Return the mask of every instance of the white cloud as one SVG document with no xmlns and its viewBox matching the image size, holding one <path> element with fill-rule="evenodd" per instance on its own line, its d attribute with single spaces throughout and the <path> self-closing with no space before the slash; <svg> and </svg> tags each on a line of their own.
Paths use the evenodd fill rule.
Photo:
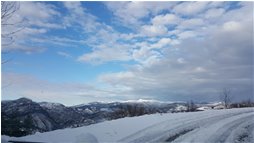
<svg viewBox="0 0 254 143">
<path fill-rule="evenodd" d="M 206 69 L 202 67 L 196 67 L 194 70 L 194 72 L 206 72 Z"/>
<path fill-rule="evenodd" d="M 228 2 L 223 1 L 225 2 L 219 1 L 211 1 L 208 6 L 210 8 L 217 8 L 224 7 L 224 5 Z"/>
<path fill-rule="evenodd" d="M 240 22 L 247 21 L 251 21 L 253 17 L 253 13 L 249 12 L 252 10 L 253 10 L 252 2 L 239 2 L 238 4 L 241 8 L 234 9 L 226 12 L 222 15 L 220 16 L 222 17 L 217 18 L 217 20 L 219 23 L 223 23 L 231 21 L 238 21 L 236 22 L 242 21 Z M 243 18 L 243 16 L 246 17 L 250 17 L 248 18 Z"/>
<path fill-rule="evenodd" d="M 64 5 L 69 11 L 69 15 L 65 18 L 64 22 L 67 27 L 71 27 L 74 25 L 79 27 L 80 28 L 81 27 L 84 33 L 90 35 L 85 39 L 79 42 L 81 42 L 86 45 L 86 47 L 90 48 L 93 50 L 91 52 L 80 55 L 77 59 L 77 61 L 93 64 L 101 64 L 106 62 L 115 61 L 127 61 L 131 59 L 130 53 L 128 48 L 123 44 L 119 43 L 117 40 L 130 40 L 138 35 L 134 34 L 125 34 L 119 33 L 116 31 L 110 26 L 104 23 L 99 23 L 98 18 L 91 14 L 81 7 L 81 3 L 79 2 L 65 2 Z"/>
<path fill-rule="evenodd" d="M 198 18 L 192 18 L 194 19 L 190 19 L 184 20 L 182 21 L 177 28 L 182 29 L 191 29 L 199 27 L 197 28 L 199 28 L 205 24 L 205 23 L 202 19 Z"/>
<path fill-rule="evenodd" d="M 88 34 L 88 38 L 81 40 L 75 40 L 59 37 L 49 38 L 57 43 L 69 44 L 76 43 L 84 44 L 83 48 L 91 48 L 91 52 L 82 53 L 76 60 L 87 63 L 98 64 L 115 61 L 129 61 L 134 60 L 136 64 L 128 66 L 127 70 L 114 73 L 104 73 L 97 78 L 102 84 L 107 86 L 107 89 L 88 89 L 84 87 L 84 91 L 75 92 L 75 95 L 81 95 L 86 96 L 92 94 L 92 98 L 97 97 L 106 98 L 107 95 L 114 96 L 119 95 L 122 97 L 137 98 L 147 97 L 173 100 L 190 98 L 200 100 L 210 98 L 216 99 L 217 91 L 222 87 L 234 88 L 236 95 L 251 96 L 253 85 L 252 81 L 253 65 L 252 61 L 253 57 L 253 31 L 252 33 L 253 26 L 252 22 L 253 18 L 253 6 L 249 3 L 240 3 L 241 7 L 234 8 L 227 11 L 221 5 L 225 3 L 199 2 L 181 2 L 172 9 L 171 8 L 173 4 L 164 3 L 128 2 L 108 2 L 107 6 L 111 10 L 118 20 L 127 25 L 132 23 L 135 28 L 131 29 L 130 33 L 123 33 L 104 23 L 100 23 L 97 18 L 81 7 L 80 3 L 64 3 L 68 11 L 67 16 L 63 18 L 63 25 L 70 28 L 74 25 L 81 29 L 83 33 Z M 43 30 L 46 27 L 41 27 L 37 29 L 26 29 L 28 33 L 44 34 L 49 29 Z M 55 95 L 63 93 L 58 91 L 59 88 L 51 85 L 57 89 L 50 89 L 50 95 Z M 69 93 L 74 93 L 74 90 L 67 88 Z M 30 94 L 37 91 L 25 91 Z M 64 56 L 67 53 L 57 53 Z M 166 14 L 159 13 L 164 10 Z M 177 23 L 175 28 L 171 25 Z M 41 16 L 47 17 L 43 13 Z M 26 92 L 19 92 L 23 94 Z"/>
<path fill-rule="evenodd" d="M 64 27 L 69 27 L 74 28 L 78 27 L 79 28 L 81 27 L 83 31 L 82 32 L 86 33 L 90 33 L 96 31 L 98 27 L 101 27 L 101 24 L 97 21 L 97 17 L 89 13 L 82 7 L 80 2 L 64 2 L 63 4 L 68 11 L 68 14 L 61 19 L 63 19 L 63 23 Z"/>
<path fill-rule="evenodd" d="M 128 33 L 130 34 L 122 33 L 124 34 L 120 34 L 120 38 L 121 38 L 128 41 L 129 40 L 135 40 L 133 39 L 141 36 L 138 34 Z"/>
<path fill-rule="evenodd" d="M 37 78 L 31 75 L 24 74 L 10 73 L 2 73 L 2 85 L 9 85 L 2 89 L 2 99 L 11 99 L 15 98 L 26 97 L 36 101 L 47 101 L 61 103 L 67 105 L 74 105 L 98 101 L 98 99 L 105 101 L 110 101 L 114 100 L 115 101 L 118 95 L 118 92 L 113 90 L 101 87 L 99 90 L 96 86 L 90 83 L 89 84 L 85 83 L 67 82 L 57 83 L 44 80 Z M 118 90 L 121 91 L 121 89 Z"/>
<path fill-rule="evenodd" d="M 185 31 L 179 34 L 178 35 L 179 39 L 182 39 L 180 40 L 191 38 L 196 36 L 197 34 L 193 31 Z"/>
<path fill-rule="evenodd" d="M 186 7 L 186 11 L 183 7 L 183 12 L 178 13 L 185 15 L 187 11 L 193 17 L 189 20 L 183 19 L 184 27 L 192 26 L 192 30 L 187 31 L 180 29 L 167 33 L 176 35 L 181 42 L 176 45 L 172 45 L 173 39 L 164 40 L 163 43 L 159 40 L 167 37 L 161 35 L 156 38 L 156 36 L 152 37 L 156 40 L 151 41 L 145 40 L 134 45 L 136 48 L 133 53 L 133 58 L 139 61 L 139 65 L 135 65 L 125 72 L 131 73 L 131 76 L 124 78 L 118 76 L 124 74 L 115 73 L 111 73 L 110 76 L 104 74 L 102 77 L 107 77 L 107 80 L 102 80 L 104 83 L 113 84 L 124 87 L 131 90 L 122 91 L 124 95 L 129 94 L 132 98 L 136 96 L 140 98 L 147 97 L 168 100 L 185 100 L 189 99 L 196 100 L 218 100 L 218 90 L 224 87 L 234 90 L 233 96 L 235 100 L 252 98 L 252 91 L 253 85 L 252 81 L 253 69 L 253 65 L 252 61 L 253 57 L 253 46 L 252 31 L 253 27 L 252 22 L 252 9 L 246 5 L 227 12 L 221 9 L 217 14 L 212 12 L 215 10 L 207 11 L 206 7 L 213 9 L 222 5 L 220 3 L 207 6 L 198 2 L 191 2 L 191 4 L 197 4 L 200 6 L 194 8 Z M 151 48 L 153 44 L 161 48 L 164 42 L 173 48 L 164 48 L 160 52 L 164 55 L 162 56 Z M 208 17 L 213 17 L 214 21 L 210 19 L 204 20 Z M 203 25 L 207 28 L 199 28 Z M 198 38 L 201 34 L 202 38 Z M 206 11 L 208 13 L 201 13 Z"/>
<path fill-rule="evenodd" d="M 153 52 L 155 51 L 151 52 L 154 53 L 152 55 L 148 57 L 140 63 L 142 63 L 142 66 L 146 67 L 150 67 L 155 64 L 160 62 L 162 55 L 157 52 Z"/>
<path fill-rule="evenodd" d="M 12 45 L 10 46 L 2 46 L 2 51 L 17 51 L 22 52 L 26 54 L 39 53 L 41 53 L 45 51 L 47 49 L 41 46 L 29 46 L 16 43 L 12 43 Z"/>
<path fill-rule="evenodd" d="M 225 11 L 223 8 L 216 8 L 212 9 L 209 9 L 205 14 L 205 18 L 209 19 L 212 18 L 216 18 L 222 15 Z"/>
<path fill-rule="evenodd" d="M 7 50 L 13 50 L 18 48 L 13 48 L 14 44 L 13 42 L 19 43 L 21 44 L 21 42 L 27 40 L 27 39 L 31 40 L 33 36 L 37 35 L 35 36 L 41 35 L 47 32 L 47 29 L 43 28 L 33 28 L 27 27 L 20 29 L 14 30 L 14 34 L 11 34 L 9 37 L 10 32 L 13 32 L 12 29 L 13 31 L 12 27 L 6 27 L 2 29 L 2 49 Z M 30 45 L 26 45 L 28 47 L 33 47 Z M 20 44 L 20 48 L 21 46 L 25 47 L 25 45 L 21 45 Z M 11 38 L 15 38 L 14 40 Z M 5 36 L 6 34 L 7 36 Z"/>
<path fill-rule="evenodd" d="M 78 61 L 90 63 L 95 64 L 101 64 L 105 62 L 116 61 L 127 61 L 131 60 L 131 55 L 126 47 L 119 45 L 111 45 L 114 46 L 118 46 L 116 47 L 111 47 L 103 46 L 102 44 L 102 47 L 90 53 L 83 54 L 82 56 L 78 57 Z"/>
<path fill-rule="evenodd" d="M 158 42 L 152 45 L 151 44 L 151 48 L 162 48 L 166 46 L 169 46 L 171 44 L 172 40 L 169 38 L 161 38 Z"/>
<path fill-rule="evenodd" d="M 22 34 L 29 35 L 33 35 L 36 34 L 34 35 L 46 33 L 48 31 L 46 29 L 40 28 L 36 29 L 38 28 L 26 28 L 22 29 Z M 18 34 L 20 34 L 19 32 Z"/>
<path fill-rule="evenodd" d="M 152 24 L 155 25 L 165 25 L 176 24 L 180 22 L 178 21 L 182 20 L 177 16 L 173 14 L 167 14 L 165 15 L 161 15 L 155 16 L 152 20 Z"/>
<path fill-rule="evenodd" d="M 119 18 L 119 20 L 127 25 L 129 24 L 133 24 L 135 25 L 139 24 L 139 19 L 143 17 L 146 17 L 149 13 L 149 12 L 145 6 L 144 6 L 142 2 L 123 2 L 119 3 L 111 2 L 107 2 L 106 5 L 108 6 L 109 10 L 112 10 L 114 15 Z"/>
<path fill-rule="evenodd" d="M 226 31 L 240 31 L 241 27 L 240 23 L 235 21 L 230 21 L 223 24 L 223 29 Z"/>
<path fill-rule="evenodd" d="M 66 1 L 62 3 L 64 4 L 64 6 L 69 10 L 75 13 L 76 14 L 82 15 L 84 13 L 85 9 L 82 7 L 80 2 Z"/>
<path fill-rule="evenodd" d="M 134 2 L 106 2 L 106 7 L 107 5 L 108 9 L 112 11 L 113 13 L 122 24 L 128 27 L 136 26 L 142 24 L 142 22 L 140 19 L 147 17 L 151 14 L 152 15 L 154 15 L 162 11 L 163 10 L 169 10 L 174 4 L 175 6 L 175 2 L 138 2 L 132 1 Z"/>
<path fill-rule="evenodd" d="M 64 28 L 61 24 L 57 23 L 49 23 L 42 21 L 35 21 L 31 22 L 33 24 L 31 25 L 36 25 L 36 26 L 50 29 L 57 29 Z"/>
<path fill-rule="evenodd" d="M 61 15 L 56 9 L 56 7 L 50 4 L 45 3 L 41 2 L 17 2 L 20 6 L 11 17 L 11 18 L 7 19 L 3 22 L 7 23 L 7 25 L 2 26 L 2 34 L 8 34 L 13 32 L 15 33 L 9 36 L 2 36 L 2 46 L 4 50 L 15 50 L 22 51 L 26 53 L 30 53 L 34 51 L 38 51 L 38 48 L 38 47 L 43 47 L 32 40 L 35 39 L 33 38 L 39 37 L 45 34 L 53 28 L 61 28 L 63 27 L 59 24 L 54 22 L 55 18 L 60 16 Z M 39 48 L 40 49 L 45 49 L 45 47 L 41 48 Z M 13 38 L 13 41 L 9 40 Z M 32 44 L 27 44 L 29 43 L 34 43 Z M 31 49 L 34 47 L 36 49 Z M 15 42 L 15 44 L 12 43 Z M 42 51 L 44 50 L 39 50 Z"/>
<path fill-rule="evenodd" d="M 132 34 L 128 35 L 129 34 L 123 34 L 119 33 L 110 27 L 110 26 L 98 23 L 99 27 L 97 27 L 93 30 L 93 34 L 89 36 L 90 37 L 83 41 L 87 45 L 91 48 L 92 48 L 92 52 L 86 53 L 78 57 L 77 61 L 95 64 L 101 64 L 106 62 L 117 61 L 128 61 L 132 59 L 131 54 L 131 49 L 132 51 L 130 44 L 126 44 L 121 42 L 122 41 L 128 41 L 137 36 Z"/>
<path fill-rule="evenodd" d="M 131 72 L 121 72 L 117 73 L 110 73 L 104 74 L 98 77 L 98 80 L 104 82 L 109 82 L 111 85 L 116 86 L 120 84 L 118 83 L 123 83 L 120 81 L 125 81 L 132 78 L 135 78 L 135 75 Z"/>
<path fill-rule="evenodd" d="M 133 50 L 133 58 L 138 61 L 140 61 L 138 60 L 142 61 L 142 59 L 150 55 L 148 54 L 150 53 L 148 48 L 144 47 L 140 48 L 139 50 L 137 49 Z"/>
<path fill-rule="evenodd" d="M 37 2 L 21 2 L 20 5 L 19 13 L 23 16 L 26 16 L 26 18 L 30 18 L 38 20 L 39 19 L 45 19 L 52 18 L 52 16 L 56 15 L 60 15 L 60 13 L 55 10 L 53 6 L 48 4 Z"/>
<path fill-rule="evenodd" d="M 179 4 L 174 7 L 173 10 L 175 13 L 183 15 L 194 15 L 199 13 L 205 10 L 207 6 L 207 4 L 210 2 L 183 2 Z"/>
<path fill-rule="evenodd" d="M 142 48 L 133 50 L 132 55 L 132 56 L 135 61 L 139 62 L 140 66 L 143 66 L 148 67 L 157 62 L 162 58 L 162 55 L 157 51 L 152 50 L 154 49 L 150 49 L 154 47 L 140 47 Z"/>
<path fill-rule="evenodd" d="M 186 63 L 185 59 L 183 58 L 178 58 L 177 61 L 178 63 L 182 64 Z"/>
<path fill-rule="evenodd" d="M 141 33 L 145 35 L 146 36 L 154 37 L 155 36 L 161 36 L 166 34 L 168 30 L 167 29 L 165 26 L 155 25 L 144 25 L 143 27 L 142 25 L 141 32 Z"/>
<path fill-rule="evenodd" d="M 19 19 L 19 21 L 23 21 L 25 22 L 24 25 L 27 26 L 27 24 L 33 26 L 37 26 L 51 28 L 61 28 L 61 25 L 59 24 L 55 24 L 53 21 L 55 18 L 61 15 L 56 9 L 53 5 L 48 4 L 40 2 L 20 2 L 20 7 L 18 11 L 16 12 L 14 17 L 12 18 Z"/>
</svg>

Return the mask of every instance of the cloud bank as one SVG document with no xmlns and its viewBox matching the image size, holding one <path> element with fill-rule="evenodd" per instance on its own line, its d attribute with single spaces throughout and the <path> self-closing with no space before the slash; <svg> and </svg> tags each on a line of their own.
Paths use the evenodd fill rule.
<svg viewBox="0 0 254 143">
<path fill-rule="evenodd" d="M 79 97 L 74 96 L 76 100 L 82 97 L 93 100 L 99 97 L 103 100 L 113 100 L 138 99 L 143 98 L 161 100 L 177 100 L 212 101 L 219 100 L 220 90 L 224 88 L 230 88 L 235 100 L 241 100 L 251 98 L 253 99 L 253 9 L 252 2 L 109 2 L 101 3 L 112 15 L 110 23 L 104 22 L 97 16 L 91 13 L 84 3 L 78 2 L 64 2 L 59 4 L 65 10 L 64 14 L 59 11 L 59 7 L 51 3 L 33 2 L 21 2 L 21 6 L 30 7 L 36 9 L 41 12 L 35 13 L 31 13 L 28 8 L 22 9 L 16 16 L 20 18 L 28 17 L 28 26 L 21 33 L 17 35 L 18 42 L 10 48 L 23 50 L 27 52 L 33 52 L 41 48 L 31 48 L 31 41 L 35 43 L 36 47 L 42 46 L 43 41 L 52 45 L 84 48 L 88 48 L 90 51 L 82 52 L 76 57 L 65 51 L 59 50 L 55 54 L 65 57 L 72 57 L 75 61 L 96 66 L 114 62 L 126 66 L 125 70 L 118 72 L 108 72 L 98 75 L 93 84 L 88 85 L 94 88 L 82 87 Z M 44 37 L 51 31 L 57 29 L 79 31 L 79 38 L 64 37 L 59 35 L 51 35 L 48 39 Z M 61 97 L 60 88 L 56 88 L 51 92 L 56 92 L 55 97 Z M 20 84 L 20 93 L 26 90 L 33 90 L 28 87 L 23 88 Z M 66 93 L 74 95 L 76 88 L 72 88 Z M 59 84 L 50 85 L 48 82 L 44 84 L 55 87 Z M 30 42 L 26 42 L 26 38 L 30 38 Z M 36 95 L 37 89 L 38 88 L 33 88 Z M 59 21 L 52 20 L 58 17 Z M 75 87 L 80 85 L 70 84 Z"/>
</svg>

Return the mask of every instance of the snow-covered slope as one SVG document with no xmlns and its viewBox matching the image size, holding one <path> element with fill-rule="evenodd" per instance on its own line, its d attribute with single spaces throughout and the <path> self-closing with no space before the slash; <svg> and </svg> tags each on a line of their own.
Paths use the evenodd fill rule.
<svg viewBox="0 0 254 143">
<path fill-rule="evenodd" d="M 44 132 L 71 127 L 78 127 L 92 124 L 96 123 L 125 117 L 129 117 L 138 116 L 146 114 L 162 113 L 173 112 L 181 112 L 186 110 L 186 103 L 176 103 L 162 102 L 151 100 L 143 100 L 123 102 L 114 102 L 108 103 L 96 102 L 90 103 L 86 105 L 82 104 L 81 105 L 73 106 L 68 107 L 58 103 L 40 102 L 38 103 L 26 98 L 20 98 L 20 99 L 9 101 L 2 101 L 1 107 L 2 107 L 1 114 L 2 112 L 2 134 L 5 135 L 17 137 L 24 136 L 38 132 Z M 185 108 L 177 108 L 180 107 L 185 107 Z"/>
<path fill-rule="evenodd" d="M 95 142 L 138 142 L 136 143 L 145 142 L 249 142 L 253 141 L 254 127 L 254 108 L 240 108 L 238 109 L 214 110 L 199 112 L 177 113 L 146 115 L 138 117 L 127 117 L 122 119 L 114 120 L 82 127 L 78 128 L 71 128 L 43 133 L 37 133 L 33 135 L 17 138 L 2 136 L 2 142 L 9 140 L 44 142 L 69 142 Z"/>
</svg>

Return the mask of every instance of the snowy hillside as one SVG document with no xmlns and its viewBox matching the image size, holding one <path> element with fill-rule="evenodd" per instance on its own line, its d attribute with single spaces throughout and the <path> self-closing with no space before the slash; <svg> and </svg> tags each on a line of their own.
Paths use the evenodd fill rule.
<svg viewBox="0 0 254 143">
<path fill-rule="evenodd" d="M 104 102 L 96 102 L 67 107 L 62 104 L 57 103 L 41 102 L 37 103 L 27 98 L 20 98 L 20 99 L 9 101 L 2 101 L 1 107 L 2 119 L 2 135 L 5 135 L 17 137 L 25 136 L 37 132 L 45 132 L 60 129 L 72 127 L 79 127 L 109 120 L 119 119 L 120 118 L 138 116 L 146 114 L 162 113 L 173 112 L 179 112 L 186 111 L 186 103 L 175 103 L 159 102 L 143 100 L 123 102 L 114 102 L 108 103 Z"/>
<path fill-rule="evenodd" d="M 75 142 L 73 143 L 82 142 L 138 142 L 136 143 L 145 142 L 244 142 L 244 143 L 253 141 L 254 137 L 254 108 L 239 108 L 237 109 L 215 110 L 211 110 L 200 112 L 176 113 L 157 114 L 140 116 L 138 117 L 128 117 L 116 120 L 109 121 L 77 128 L 71 128 L 42 133 L 36 133 L 36 134 L 18 138 L 5 136 L 2 136 L 2 143 L 10 140 L 19 141 L 49 142 Z"/>
</svg>

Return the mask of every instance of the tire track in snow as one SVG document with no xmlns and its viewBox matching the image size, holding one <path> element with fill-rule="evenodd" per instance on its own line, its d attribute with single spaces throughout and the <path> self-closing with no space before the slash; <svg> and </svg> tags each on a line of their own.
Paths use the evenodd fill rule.
<svg viewBox="0 0 254 143">
<path fill-rule="evenodd" d="M 239 143 L 243 142 L 246 143 L 250 143 L 254 141 L 254 115 L 253 117 L 246 121 L 241 123 L 237 128 L 235 128 L 227 139 L 227 142 L 235 143 Z"/>
<path fill-rule="evenodd" d="M 229 120 L 233 118 L 236 118 L 240 116 L 242 117 L 243 115 L 245 118 L 246 114 L 243 113 L 239 114 L 230 116 L 226 115 L 218 117 L 219 116 L 203 119 L 190 123 L 191 124 L 195 127 L 193 128 L 188 127 L 188 125 L 184 127 L 179 128 L 179 132 L 182 132 L 188 130 L 200 130 L 201 128 L 208 127 L 206 126 L 212 127 L 219 122 L 225 120 Z M 219 136 L 221 137 L 219 138 L 215 141 L 216 143 L 219 142 L 224 142 L 225 139 L 223 138 L 224 139 L 220 139 L 225 136 L 226 137 L 227 137 L 226 133 L 228 132 L 225 132 L 223 136 Z M 162 141 L 166 141 L 165 138 L 165 137 L 160 138 L 162 139 L 156 140 L 155 141 L 155 142 Z M 177 134 L 177 131 L 176 133 L 172 132 L 170 132 L 169 133 L 169 137 L 172 136 L 172 133 L 173 133 L 174 136 L 174 134 Z M 236 124 L 241 124 L 237 122 L 237 123 L 232 124 L 236 126 L 238 125 Z M 249 115 L 252 116 L 254 115 L 254 113 L 249 113 L 253 115 Z M 197 137 L 195 134 L 194 138 L 196 139 Z M 207 138 L 207 136 L 206 135 L 202 136 Z M 209 140 L 204 142 L 208 142 L 211 140 L 207 139 Z M 187 134 L 191 133 L 189 132 L 185 133 Z M 248 117 L 250 116 L 246 117 L 246 118 L 250 118 Z M 182 135 L 184 135 L 183 133 Z M 179 137 L 181 137 L 180 135 Z M 196 140 L 195 142 L 197 142 Z"/>
<path fill-rule="evenodd" d="M 146 128 L 141 131 L 136 133 L 121 140 L 118 142 L 164 142 L 168 139 L 175 136 L 181 135 L 181 131 L 183 133 L 188 130 L 192 130 L 200 128 L 204 126 L 209 126 L 207 125 L 213 124 L 221 120 L 235 116 L 251 112 L 253 112 L 253 110 L 249 110 L 237 112 L 231 112 L 231 110 L 227 110 L 227 112 L 222 112 L 215 115 L 204 112 L 202 113 L 200 112 L 198 116 L 190 117 L 185 118 L 183 117 L 177 120 L 175 119 L 171 119 L 155 125 L 149 126 L 151 127 Z M 186 112 L 185 114 L 187 116 L 188 116 Z M 215 111 L 218 112 L 220 111 Z"/>
<path fill-rule="evenodd" d="M 233 131 L 233 130 L 239 126 L 244 122 L 248 121 L 250 118 L 254 116 L 254 114 L 251 115 L 246 117 L 244 117 L 239 119 L 235 121 L 229 123 L 220 128 L 219 130 L 221 133 L 216 132 L 216 133 L 215 137 L 213 137 L 209 140 L 215 140 L 214 142 L 220 143 L 227 142 L 228 142 L 227 139 Z"/>
<path fill-rule="evenodd" d="M 175 142 L 191 142 L 195 143 L 198 142 L 217 143 L 224 142 L 228 142 L 228 138 L 231 134 L 234 129 L 235 129 L 243 123 L 253 118 L 254 114 L 253 112 L 251 113 L 247 113 L 229 117 L 218 121 L 217 123 L 209 123 L 206 125 L 184 135 L 174 141 Z"/>
</svg>

